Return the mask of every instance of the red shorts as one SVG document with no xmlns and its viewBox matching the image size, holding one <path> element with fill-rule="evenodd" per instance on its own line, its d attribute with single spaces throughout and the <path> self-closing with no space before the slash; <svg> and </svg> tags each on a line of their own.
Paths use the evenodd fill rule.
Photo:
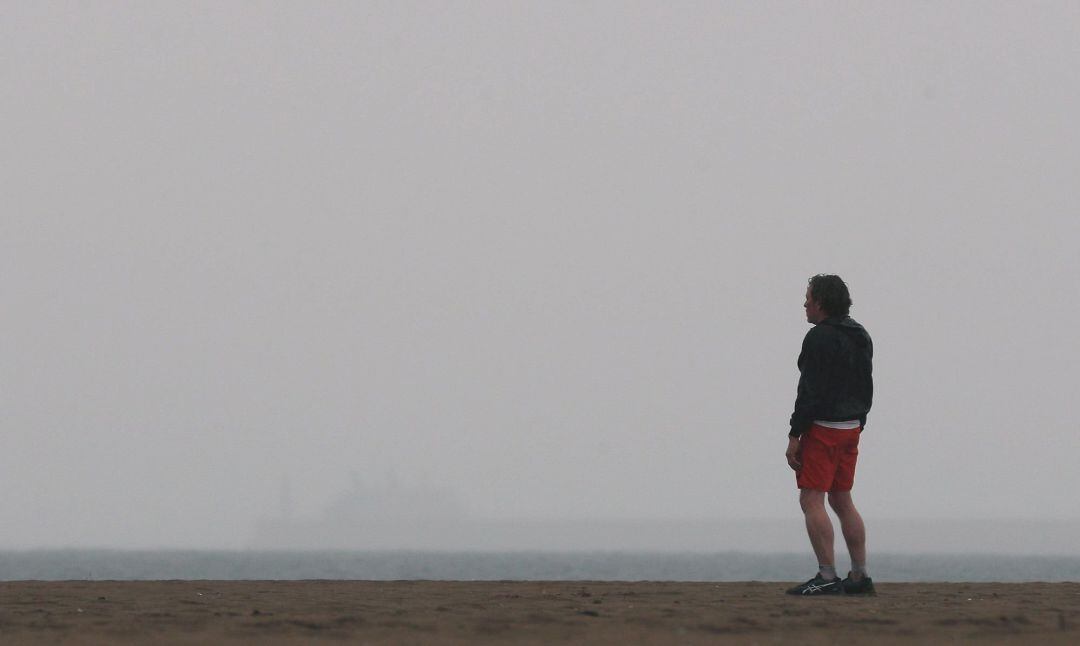
<svg viewBox="0 0 1080 646">
<path fill-rule="evenodd" d="M 847 430 L 827 428 L 814 424 L 800 437 L 799 457 L 802 467 L 797 473 L 797 488 L 833 492 L 850 491 L 853 486 L 861 428 Z"/>
</svg>

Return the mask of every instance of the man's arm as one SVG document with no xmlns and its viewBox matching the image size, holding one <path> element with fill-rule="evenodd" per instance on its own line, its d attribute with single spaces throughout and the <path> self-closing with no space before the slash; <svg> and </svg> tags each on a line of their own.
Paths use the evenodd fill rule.
<svg viewBox="0 0 1080 646">
<path fill-rule="evenodd" d="M 814 419 L 818 417 L 822 401 L 821 394 L 826 386 L 825 381 L 825 372 L 826 366 L 822 358 L 821 340 L 813 328 L 804 339 L 800 356 L 800 377 L 797 390 L 797 396 L 790 422 L 789 437 L 797 438 L 809 429 Z"/>
</svg>

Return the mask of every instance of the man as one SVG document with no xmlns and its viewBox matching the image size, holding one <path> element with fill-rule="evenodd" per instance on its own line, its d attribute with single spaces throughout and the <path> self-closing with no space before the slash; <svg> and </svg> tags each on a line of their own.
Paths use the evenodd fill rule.
<svg viewBox="0 0 1080 646">
<path fill-rule="evenodd" d="M 874 594 L 873 583 L 866 568 L 865 527 L 851 497 L 860 436 L 872 401 L 872 341 L 865 329 L 848 315 L 852 302 L 846 285 L 839 276 L 820 274 L 810 278 L 804 305 L 807 321 L 815 326 L 805 335 L 798 361 L 800 375 L 786 454 L 787 463 L 795 472 L 808 535 L 819 564 L 819 571 L 814 578 L 786 592 L 796 595 Z M 838 517 L 852 562 L 848 577 L 842 580 L 836 574 L 833 546 L 834 536 L 833 526 L 825 508 L 825 497 Z"/>
</svg>

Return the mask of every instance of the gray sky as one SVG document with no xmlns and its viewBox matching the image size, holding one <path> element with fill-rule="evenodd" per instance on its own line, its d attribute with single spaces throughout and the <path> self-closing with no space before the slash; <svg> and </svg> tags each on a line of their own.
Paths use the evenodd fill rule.
<svg viewBox="0 0 1080 646">
<path fill-rule="evenodd" d="M 793 478 L 783 458 L 804 320 L 801 304 L 808 275 L 839 272 L 853 290 L 853 314 L 875 337 L 876 400 L 864 438 L 856 494 L 867 518 L 1079 518 L 1075 394 L 1078 363 L 1080 200 L 1080 3 L 181 2 L 8 2 L 0 22 L 0 284 L 4 305 L 0 341 L 0 545 L 237 546 L 257 519 L 278 514 L 281 483 L 287 479 L 299 514 L 316 514 L 353 481 L 424 483 L 454 491 L 477 516 L 504 518 L 786 518 L 798 513 Z"/>
</svg>

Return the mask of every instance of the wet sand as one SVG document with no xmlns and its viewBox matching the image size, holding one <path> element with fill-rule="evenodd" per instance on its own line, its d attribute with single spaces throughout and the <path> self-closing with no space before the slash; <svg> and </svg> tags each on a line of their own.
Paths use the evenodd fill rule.
<svg viewBox="0 0 1080 646">
<path fill-rule="evenodd" d="M 878 643 L 905 644 L 947 641 L 1072 644 L 1080 642 L 1080 583 L 966 584 L 879 584 L 877 597 L 794 598 L 783 594 L 785 583 L 575 582 L 154 581 L 147 582 L 0 582 L 0 643 L 25 644 L 204 644 L 300 644 L 341 641 L 374 644 L 534 644 L 557 643 L 608 644 L 784 644 Z"/>
</svg>

